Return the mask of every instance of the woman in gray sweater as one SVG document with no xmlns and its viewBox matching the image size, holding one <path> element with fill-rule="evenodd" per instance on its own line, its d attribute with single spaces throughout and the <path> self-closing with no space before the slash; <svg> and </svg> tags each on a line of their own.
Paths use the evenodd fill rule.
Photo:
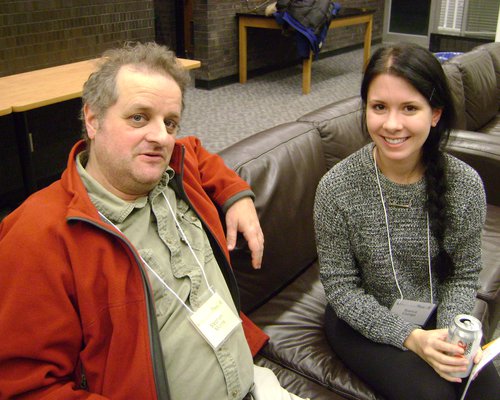
<svg viewBox="0 0 500 400">
<path fill-rule="evenodd" d="M 362 80 L 363 124 L 374 141 L 336 165 L 322 179 L 317 190 L 314 215 L 321 277 L 329 304 L 326 311 L 325 329 L 331 347 L 347 366 L 387 399 L 459 399 L 463 385 L 462 380 L 451 375 L 467 369 L 467 360 L 449 355 L 464 353 L 459 346 L 447 343 L 447 328 L 455 315 L 472 312 L 481 266 L 481 233 L 486 211 L 485 191 L 479 175 L 467 164 L 441 151 L 454 121 L 454 109 L 446 78 L 438 61 L 428 50 L 415 45 L 403 44 L 376 50 Z M 468 398 L 493 399 L 500 387 L 497 371 L 490 365 L 470 388 Z"/>
</svg>

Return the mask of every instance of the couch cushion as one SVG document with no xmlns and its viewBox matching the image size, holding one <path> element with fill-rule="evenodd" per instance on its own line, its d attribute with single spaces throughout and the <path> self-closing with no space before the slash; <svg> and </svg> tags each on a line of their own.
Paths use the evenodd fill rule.
<svg viewBox="0 0 500 400">
<path fill-rule="evenodd" d="M 220 154 L 229 166 L 236 170 L 240 176 L 250 184 L 256 196 L 255 202 L 265 239 L 264 254 L 262 268 L 256 271 L 251 268 L 247 247 L 242 247 L 232 252 L 231 259 L 240 290 L 242 309 L 246 312 L 253 310 L 290 282 L 317 258 L 312 214 L 315 191 L 319 181 L 326 171 L 321 139 L 312 124 L 293 122 L 280 125 L 247 138 L 224 150 Z"/>
<path fill-rule="evenodd" d="M 355 96 L 350 98 L 333 103 L 300 117 L 297 121 L 311 122 L 316 126 L 322 138 L 326 164 L 326 168 L 329 169 L 338 162 L 357 150 L 362 147 L 371 140 L 367 133 L 366 135 L 361 128 L 361 100 L 359 96 Z"/>
<path fill-rule="evenodd" d="M 488 267 L 482 270 L 480 276 L 480 282 L 481 286 L 478 292 L 477 297 L 488 303 L 490 316 L 489 326 L 494 330 L 500 319 L 500 250 L 499 246 L 500 240 L 500 207 L 488 204 L 486 221 L 482 235 L 482 257 L 483 265 Z M 495 332 L 489 332 L 492 334 Z"/>
<path fill-rule="evenodd" d="M 477 47 L 477 49 L 483 50 L 489 52 L 492 59 L 496 75 L 497 85 L 497 102 L 500 108 L 500 42 L 491 42 L 493 43 L 488 43 Z"/>
<path fill-rule="evenodd" d="M 474 50 L 452 58 L 449 63 L 457 65 L 462 75 L 462 79 L 464 91 L 467 126 L 467 130 L 478 130 L 496 115 L 499 107 L 497 93 L 497 85 L 496 76 L 491 57 L 488 51 Z"/>
<path fill-rule="evenodd" d="M 485 125 L 477 131 L 491 135 L 493 135 L 500 136 L 500 113 L 497 113 L 497 115 Z"/>
<path fill-rule="evenodd" d="M 279 294 L 252 314 L 249 317 L 271 337 L 270 341 L 261 351 L 262 355 L 275 363 L 293 371 L 312 380 L 349 399 L 358 399 L 371 400 L 379 398 L 337 358 L 329 346 L 324 333 L 324 315 L 326 300 L 323 287 L 319 279 L 319 269 L 316 262 L 310 268 Z"/>
<path fill-rule="evenodd" d="M 489 342 L 493 339 L 495 328 L 490 326 L 490 318 L 491 318 L 488 305 L 485 301 L 477 297 L 475 303 L 474 308 L 471 314 L 481 321 L 482 325 L 483 340 L 485 344 Z"/>
<path fill-rule="evenodd" d="M 476 132 L 464 131 L 453 131 L 447 147 L 447 151 L 471 165 L 480 175 L 485 186 L 487 200 L 488 204 L 485 224 L 482 235 L 482 261 L 484 267 L 480 275 L 480 288 L 476 297 L 488 303 L 487 316 L 488 320 L 484 321 L 485 329 L 485 337 L 493 334 L 500 318 L 499 290 L 500 280 L 500 190 L 498 183 L 498 172 L 500 168 L 500 141 L 498 136 L 491 136 Z"/>
<path fill-rule="evenodd" d="M 488 135 L 477 132 L 455 130 L 451 132 L 450 139 L 446 147 L 447 151 L 466 162 L 476 170 L 480 175 L 484 183 L 486 194 L 488 204 L 500 206 L 500 186 L 498 183 L 498 172 L 500 169 L 500 138 L 497 136 Z"/>
<path fill-rule="evenodd" d="M 456 64 L 446 63 L 443 65 L 443 69 L 447 77 L 452 97 L 456 111 L 456 129 L 466 129 L 465 99 L 461 73 Z"/>
<path fill-rule="evenodd" d="M 262 356 L 258 355 L 254 360 L 254 363 L 260 366 L 269 368 L 275 373 L 281 385 L 290 392 L 304 399 L 309 398 L 312 400 L 339 400 L 352 399 L 352 397 L 344 397 L 337 394 L 325 387 L 317 383 L 312 381 L 308 378 L 301 375 L 292 370 L 277 364 Z"/>
</svg>

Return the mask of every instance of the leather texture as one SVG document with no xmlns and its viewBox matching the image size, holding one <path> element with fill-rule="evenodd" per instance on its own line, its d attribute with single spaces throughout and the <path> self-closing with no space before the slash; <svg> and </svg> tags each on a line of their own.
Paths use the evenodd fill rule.
<svg viewBox="0 0 500 400">
<path fill-rule="evenodd" d="M 350 98 L 336 102 L 309 113 L 299 118 L 298 121 L 303 122 L 310 122 L 318 129 L 323 143 L 323 150 L 325 154 L 326 168 L 329 169 L 338 162 L 343 159 L 369 142 L 370 138 L 368 134 L 363 132 L 361 125 L 361 100 L 359 96 L 355 96 Z"/>
<path fill-rule="evenodd" d="M 317 258 L 312 214 L 315 191 L 317 184 L 326 171 L 320 138 L 315 128 L 309 124 L 301 123 L 287 123 L 256 135 L 249 140 L 243 140 L 228 150 L 220 153 L 228 165 L 234 168 L 238 174 L 250 184 L 256 196 L 255 203 L 265 238 L 264 257 L 264 267 L 256 272 L 251 267 L 245 246 L 232 252 L 232 265 L 239 284 L 242 308 L 246 312 L 250 312 L 277 293 L 312 263 Z"/>
<path fill-rule="evenodd" d="M 496 76 L 492 59 L 489 52 L 476 49 L 450 59 L 449 63 L 456 65 L 461 72 L 463 88 L 465 99 L 466 128 L 473 131 L 478 130 L 489 122 L 498 112 L 499 105 L 497 91 L 498 90 Z"/>
<path fill-rule="evenodd" d="M 500 104 L 500 42 L 491 42 L 493 43 L 488 43 L 477 47 L 478 50 L 487 51 L 491 56 L 495 71 L 496 75 L 497 85 L 497 103 Z"/>
<path fill-rule="evenodd" d="M 498 174 L 500 162 L 500 137 L 492 135 L 472 132 L 454 130 L 451 134 L 446 149 L 450 153 L 466 162 L 474 168 L 480 175 L 484 183 L 488 205 L 489 204 L 500 206 L 500 188 L 498 180 Z"/>
<path fill-rule="evenodd" d="M 319 279 L 319 269 L 318 264 L 314 263 L 289 286 L 250 316 L 272 338 L 261 353 L 268 359 L 293 371 L 347 398 L 373 400 L 378 398 L 372 390 L 358 378 L 352 374 L 336 356 L 329 346 L 324 333 L 324 315 L 326 304 L 326 300 L 323 287 Z"/>
<path fill-rule="evenodd" d="M 290 392 L 298 395 L 304 399 L 309 398 L 312 400 L 341 400 L 347 398 L 334 393 L 327 388 L 289 369 L 284 368 L 281 366 L 264 357 L 261 356 L 254 360 L 256 364 L 260 366 L 270 368 L 276 375 L 283 386 L 287 387 Z"/>
<path fill-rule="evenodd" d="M 443 65 L 443 69 L 447 77 L 453 100 L 456 111 L 455 129 L 467 129 L 467 124 L 465 110 L 465 98 L 461 72 L 456 64 L 446 63 Z"/>
</svg>

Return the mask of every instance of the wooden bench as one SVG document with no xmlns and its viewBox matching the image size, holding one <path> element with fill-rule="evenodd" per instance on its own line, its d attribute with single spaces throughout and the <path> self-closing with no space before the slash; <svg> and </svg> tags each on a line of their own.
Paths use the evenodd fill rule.
<svg viewBox="0 0 500 400">
<path fill-rule="evenodd" d="M 32 158 L 33 146 L 27 118 L 27 111 L 53 104 L 81 97 L 83 85 L 91 73 L 95 70 L 98 59 L 93 59 L 7 76 L 0 78 L 0 116 L 13 113 L 15 131 L 23 177 L 23 181 L 26 194 L 30 194 L 36 190 L 36 180 Z M 201 67 L 201 61 L 178 58 L 179 62 L 188 70 Z"/>
<path fill-rule="evenodd" d="M 239 32 L 239 82 L 243 84 L 247 82 L 247 28 L 276 29 L 281 29 L 281 27 L 276 21 L 274 17 L 268 17 L 263 14 L 253 13 L 237 13 Z M 361 24 L 365 25 L 364 44 L 363 69 L 367 64 L 370 56 L 371 48 L 371 41 L 374 10 L 354 8 L 347 8 L 341 10 L 340 14 L 333 18 L 329 26 L 330 30 L 342 27 L 357 25 Z M 311 51 L 309 58 L 303 60 L 302 94 L 309 94 L 311 90 L 311 74 L 313 55 Z"/>
</svg>

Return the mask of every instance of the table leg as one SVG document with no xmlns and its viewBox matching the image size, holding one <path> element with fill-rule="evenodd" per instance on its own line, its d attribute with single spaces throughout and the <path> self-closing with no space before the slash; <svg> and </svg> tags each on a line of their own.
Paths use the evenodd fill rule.
<svg viewBox="0 0 500 400">
<path fill-rule="evenodd" d="M 247 27 L 242 23 L 240 18 L 239 25 L 239 82 L 243 84 L 247 82 Z"/>
<path fill-rule="evenodd" d="M 15 126 L 16 141 L 18 146 L 23 178 L 25 194 L 28 195 L 36 191 L 36 181 L 32 157 L 32 148 L 27 119 L 26 112 L 14 112 L 13 114 Z"/>
<path fill-rule="evenodd" d="M 302 94 L 309 94 L 311 90 L 311 83 L 312 65 L 312 61 L 313 55 L 312 50 L 309 55 L 309 58 L 303 60 L 302 82 Z"/>
<path fill-rule="evenodd" d="M 371 15 L 366 25 L 364 39 L 364 48 L 363 67 L 363 71 L 364 71 L 369 61 L 371 53 L 371 41 L 373 22 L 373 18 Z"/>
</svg>

